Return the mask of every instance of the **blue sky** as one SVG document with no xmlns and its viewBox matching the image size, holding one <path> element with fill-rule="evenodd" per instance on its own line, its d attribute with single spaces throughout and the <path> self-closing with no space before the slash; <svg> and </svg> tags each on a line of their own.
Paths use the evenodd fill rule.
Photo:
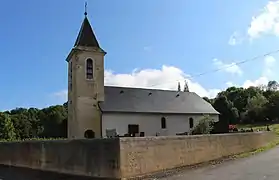
<svg viewBox="0 0 279 180">
<path fill-rule="evenodd" d="M 244 86 L 259 84 L 271 79 L 277 80 L 278 76 L 273 69 L 277 63 L 278 53 L 266 58 L 263 57 L 240 66 L 232 64 L 279 48 L 278 38 L 279 32 L 279 2 L 260 1 L 220 0 L 203 1 L 187 0 L 143 0 L 139 1 L 123 0 L 116 1 L 106 0 L 88 0 L 88 16 L 100 44 L 108 53 L 105 58 L 106 78 L 106 84 L 110 85 L 146 87 L 172 89 L 176 88 L 178 80 L 183 84 L 183 79 L 186 78 L 191 90 L 201 95 L 213 96 L 219 91 L 231 85 Z M 0 35 L 1 45 L 0 52 L 1 56 L 0 75 L 1 86 L 0 91 L 0 111 L 17 107 L 36 107 L 40 108 L 55 104 L 64 103 L 67 85 L 67 64 L 65 59 L 73 45 L 84 17 L 84 2 L 75 0 L 59 0 L 37 1 L 33 0 L 17 1 L 2 0 L 0 8 Z M 193 75 L 221 68 L 228 67 L 221 71 L 198 77 L 188 78 L 188 75 Z"/>
</svg>

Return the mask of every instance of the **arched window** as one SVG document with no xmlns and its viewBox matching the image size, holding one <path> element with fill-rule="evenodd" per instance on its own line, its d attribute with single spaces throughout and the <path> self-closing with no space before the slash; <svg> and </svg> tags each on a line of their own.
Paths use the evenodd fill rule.
<svg viewBox="0 0 279 180">
<path fill-rule="evenodd" d="M 94 138 L 95 138 L 95 132 L 91 130 L 86 130 L 84 134 L 84 137 L 89 139 Z"/>
<path fill-rule="evenodd" d="M 89 79 L 93 79 L 93 60 L 89 58 L 89 59 L 86 60 L 86 78 Z"/>
<path fill-rule="evenodd" d="M 162 129 L 166 129 L 166 119 L 167 118 L 163 117 L 161 119 L 161 127 Z"/>
<path fill-rule="evenodd" d="M 190 128 L 193 128 L 194 124 L 194 121 L 192 117 L 190 117 L 189 120 L 189 124 Z"/>
</svg>

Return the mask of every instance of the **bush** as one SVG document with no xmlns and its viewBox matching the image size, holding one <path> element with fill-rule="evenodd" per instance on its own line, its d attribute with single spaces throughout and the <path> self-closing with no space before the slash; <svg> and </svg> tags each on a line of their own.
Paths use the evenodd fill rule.
<svg viewBox="0 0 279 180">
<path fill-rule="evenodd" d="M 194 127 L 191 132 L 192 135 L 203 134 L 211 134 L 209 133 L 213 130 L 214 124 L 214 123 L 213 119 L 208 116 L 204 116 L 201 120 L 199 120 L 198 124 L 194 126 Z"/>
</svg>

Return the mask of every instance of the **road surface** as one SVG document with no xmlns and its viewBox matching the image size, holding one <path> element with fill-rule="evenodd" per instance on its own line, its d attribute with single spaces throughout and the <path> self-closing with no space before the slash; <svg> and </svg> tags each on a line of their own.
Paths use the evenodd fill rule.
<svg viewBox="0 0 279 180">
<path fill-rule="evenodd" d="M 230 161 L 223 163 L 218 165 L 205 167 L 194 170 L 188 170 L 175 175 L 170 177 L 160 178 L 160 180 L 219 180 L 279 180 L 279 146 L 267 151 L 247 158 Z"/>
</svg>

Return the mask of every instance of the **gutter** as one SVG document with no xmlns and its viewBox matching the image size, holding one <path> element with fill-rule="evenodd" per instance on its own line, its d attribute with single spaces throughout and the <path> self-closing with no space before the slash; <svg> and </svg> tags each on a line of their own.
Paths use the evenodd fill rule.
<svg viewBox="0 0 279 180">
<path fill-rule="evenodd" d="M 103 125 L 102 127 L 102 121 L 103 119 L 102 118 L 103 112 L 100 106 L 100 102 L 98 100 L 97 104 L 100 111 L 101 112 L 100 117 L 100 122 L 101 120 L 100 127 L 100 131 L 101 137 L 103 137 L 102 130 Z"/>
</svg>

